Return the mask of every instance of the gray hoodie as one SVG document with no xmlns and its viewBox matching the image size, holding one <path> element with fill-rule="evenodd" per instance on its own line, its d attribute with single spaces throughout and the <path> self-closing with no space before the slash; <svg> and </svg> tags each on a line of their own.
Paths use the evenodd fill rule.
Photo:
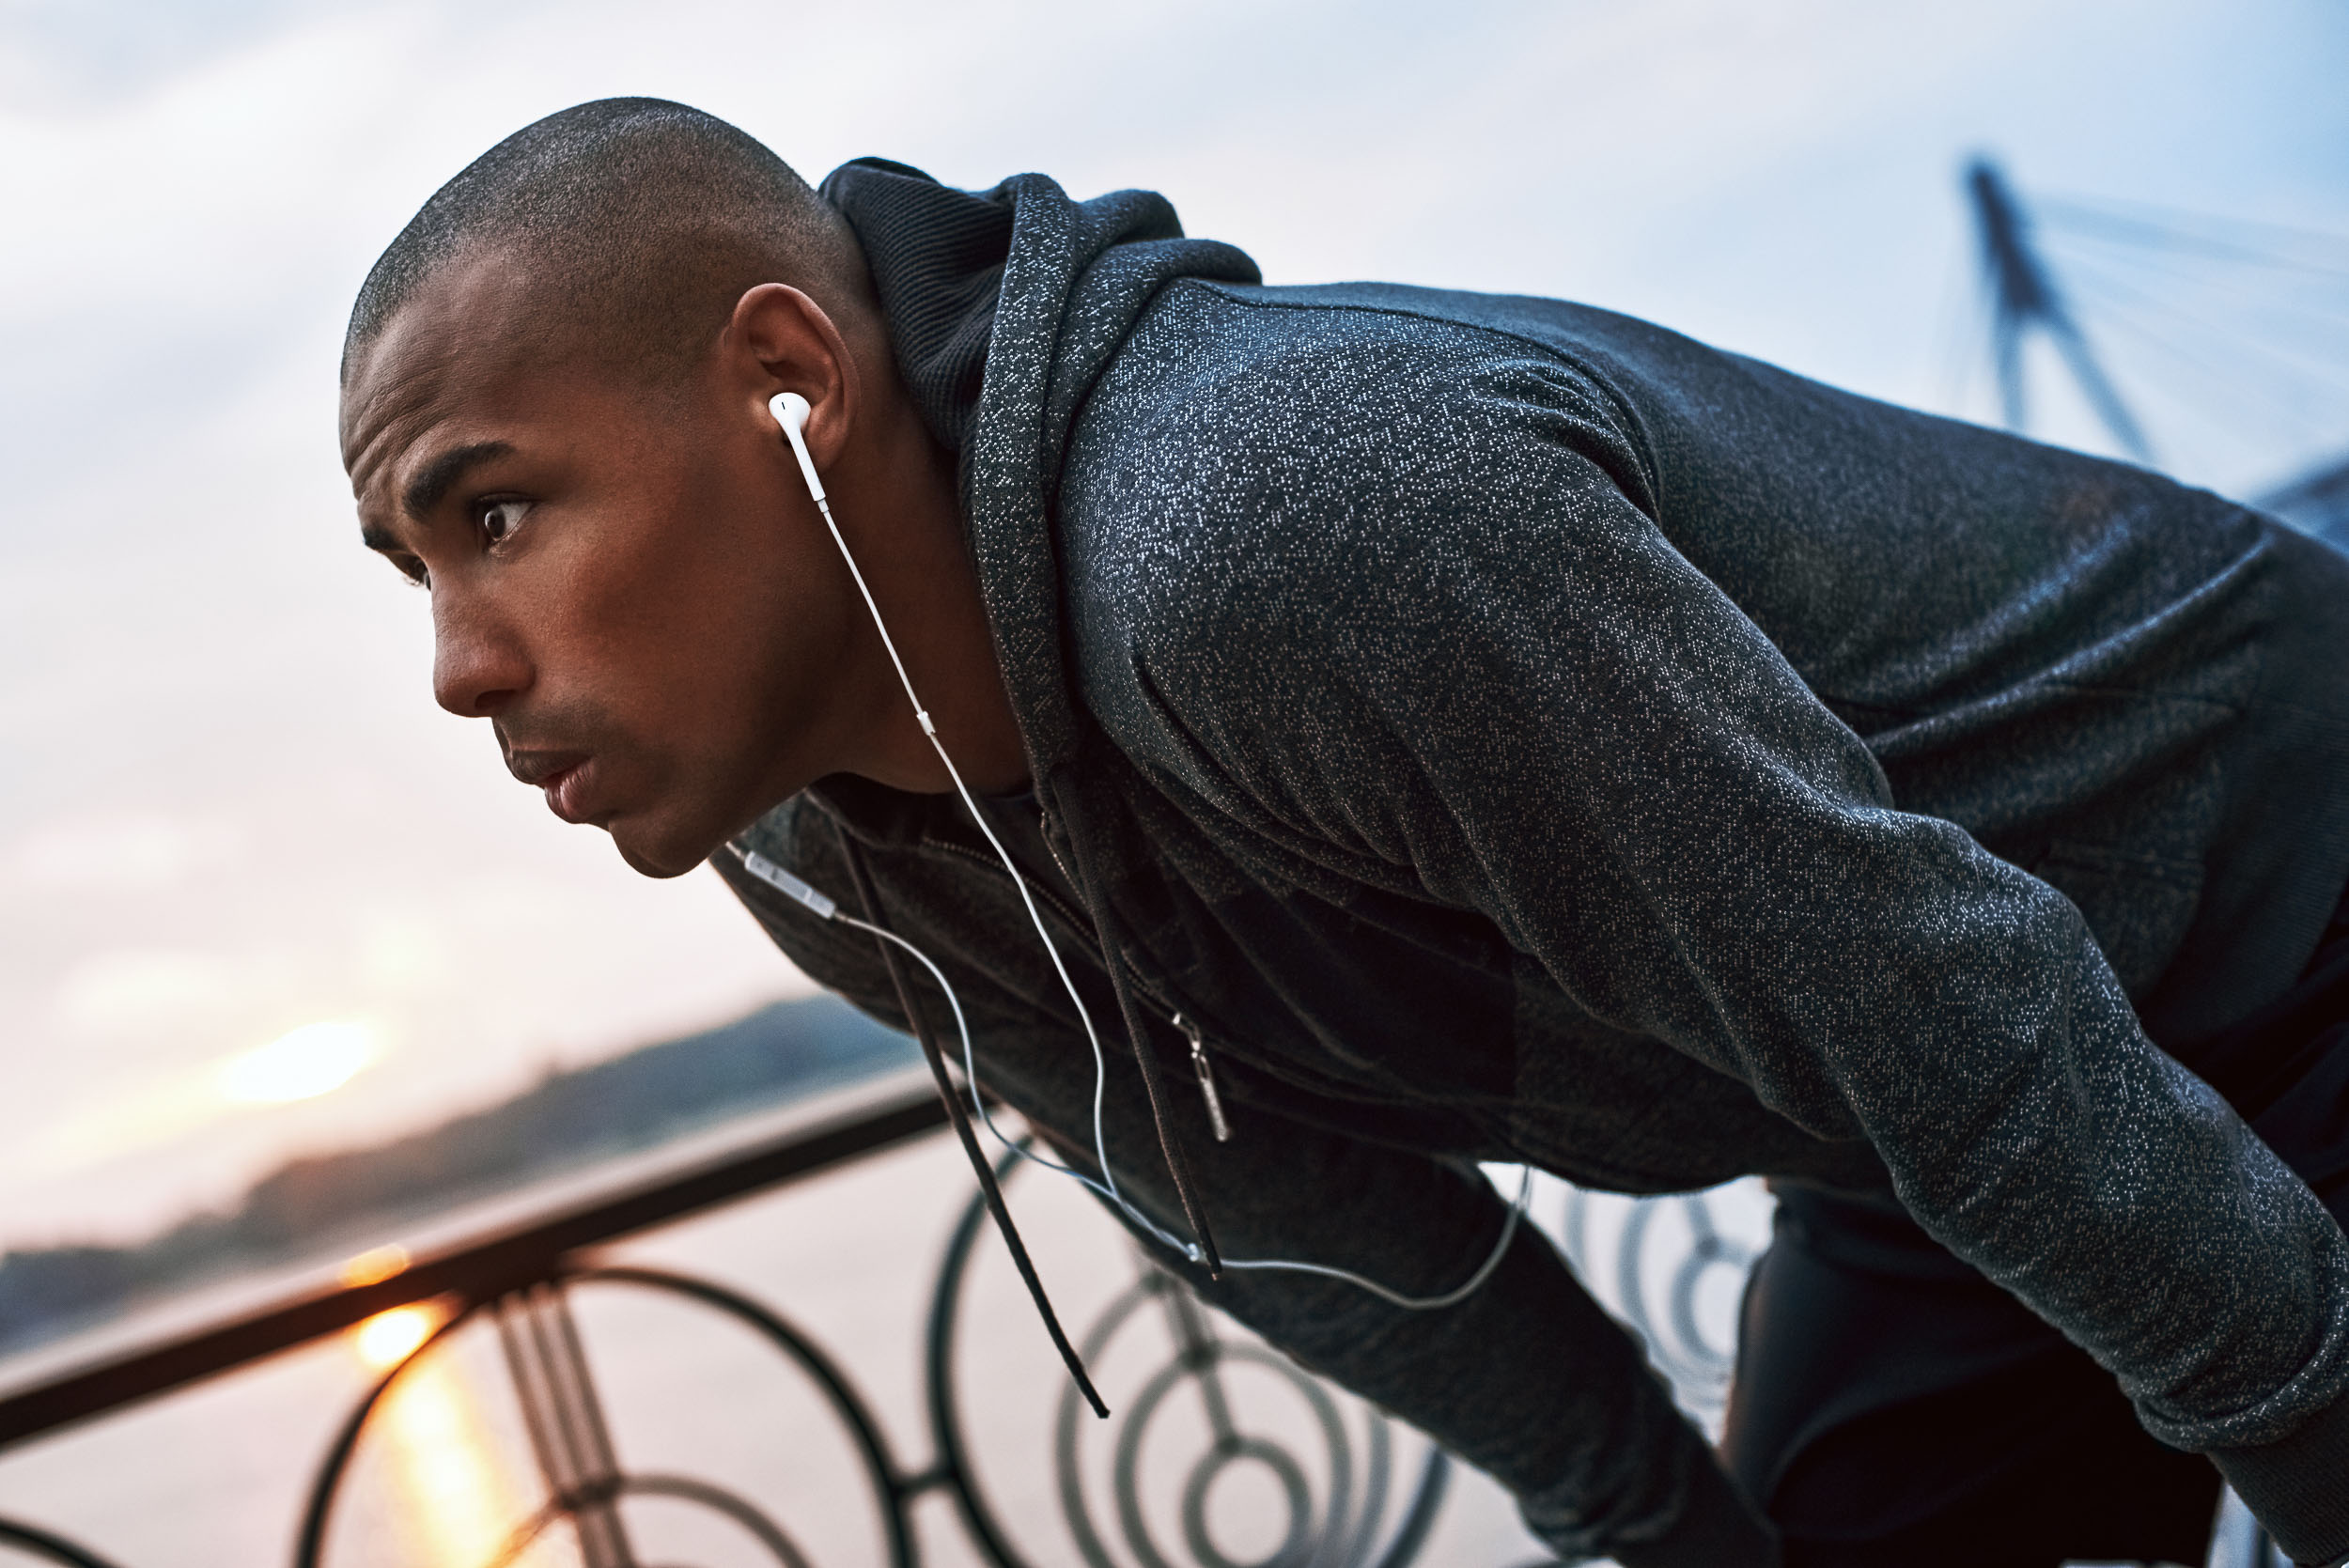
<svg viewBox="0 0 2349 1568">
<path fill-rule="evenodd" d="M 1190 1029 L 1236 1109 L 1234 1141 L 1214 1144 L 1195 1099 L 1172 1100 L 1164 1159 L 1132 1055 L 1112 1063 L 1111 1160 L 1169 1223 L 1195 1205 L 1226 1253 L 1307 1254 L 1440 1291 L 1490 1247 L 1500 1205 L 1461 1162 L 1525 1159 L 1583 1184 L 1638 1192 L 1690 1188 L 1750 1172 L 1894 1193 L 1927 1231 L 2110 1368 L 2157 1437 L 2211 1454 L 2289 1548 L 2312 1560 L 2349 1551 L 2349 1244 L 2310 1190 L 2170 1053 L 2275 995 L 2299 971 L 2349 874 L 2349 689 L 2333 656 L 2349 618 L 2349 561 L 2223 500 L 2139 471 L 1855 397 L 1615 315 L 1561 303 L 1362 285 L 1269 289 L 1230 247 L 1182 239 L 1170 208 L 1141 192 L 1079 204 L 1034 175 L 975 195 L 870 161 L 826 183 L 864 242 L 904 373 L 941 442 L 960 453 L 969 537 L 1043 815 L 1032 861 L 1090 1000 L 1168 1083 L 1191 1081 Z M 1706 1452 L 1623 1341 L 1530 1237 L 1484 1293 L 1448 1312 L 1413 1316 L 1324 1282 L 1230 1274 L 1208 1296 L 1503 1478 L 1560 1550 L 1693 1562 L 1727 1496 Z M 1081 1152 L 1092 1064 L 1038 944 L 958 807 L 835 778 L 784 804 L 744 841 L 844 897 L 837 832 L 863 843 L 890 920 L 954 975 L 995 1088 Z M 874 951 L 730 877 L 795 961 L 881 1017 L 903 1021 Z"/>
</svg>

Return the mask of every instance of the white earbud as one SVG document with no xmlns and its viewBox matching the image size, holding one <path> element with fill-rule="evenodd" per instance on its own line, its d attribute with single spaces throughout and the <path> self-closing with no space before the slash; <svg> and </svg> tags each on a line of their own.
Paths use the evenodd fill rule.
<svg viewBox="0 0 2349 1568">
<path fill-rule="evenodd" d="M 825 501 L 825 492 L 802 435 L 803 427 L 812 411 L 808 400 L 797 393 L 786 392 L 770 398 L 769 407 L 792 450 L 814 500 L 821 506 Z"/>
</svg>

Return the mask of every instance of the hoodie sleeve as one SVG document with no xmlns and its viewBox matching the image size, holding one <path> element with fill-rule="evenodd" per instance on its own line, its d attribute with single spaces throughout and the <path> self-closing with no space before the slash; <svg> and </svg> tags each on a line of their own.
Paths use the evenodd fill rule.
<svg viewBox="0 0 2349 1568">
<path fill-rule="evenodd" d="M 1610 1555 L 1628 1568 L 1770 1568 L 1776 1544 L 1626 1333 L 1592 1301 L 1545 1238 L 1520 1226 L 1493 1279 L 1452 1309 L 1408 1312 L 1345 1283 L 1292 1273 L 1235 1272 L 1209 1283 L 1175 1255 L 1159 1251 L 1161 1264 L 1191 1280 L 1199 1294 L 1310 1368 L 1396 1414 L 1511 1488 L 1534 1532 L 1568 1560 Z M 1302 1258 L 1352 1270 L 1409 1295 L 1448 1292 L 1487 1260 L 1506 1219 L 1506 1205 L 1475 1169 L 1341 1136 L 1234 1103 L 1235 1136 L 1194 1170 L 1227 1255 Z M 1007 885 L 984 877 L 942 877 L 904 853 L 875 848 L 871 863 L 890 922 L 951 975 L 974 1039 L 985 1081 L 1081 1168 L 1091 1169 L 1092 1060 Z M 906 1025 L 868 938 L 794 908 L 723 857 L 716 867 L 784 951 L 806 972 L 892 1028 Z M 1181 1225 L 1132 1057 L 1112 1051 L 1104 1102 L 1105 1141 L 1126 1194 L 1169 1230 Z M 755 831 L 752 843 L 822 889 L 847 885 L 831 831 L 787 807 Z M 1074 970 L 1090 1007 L 1114 1007 L 1096 969 Z M 1204 1123 L 1183 1128 L 1198 1148 L 1210 1139 Z M 933 1023 L 951 1030 L 941 1003 Z"/>
<path fill-rule="evenodd" d="M 2310 1193 L 2210 1090 L 2151 1045 L 2077 909 L 2052 888 L 1990 855 L 1950 821 L 1902 812 L 1875 761 L 1735 603 L 1676 551 L 1652 514 L 1650 470 L 1632 421 L 1572 365 L 1513 342 L 1452 333 L 1371 354 L 1342 334 L 1304 334 L 1286 360 L 1258 359 L 1184 409 L 1167 487 L 1144 502 L 1183 512 L 1136 531 L 1175 552 L 1207 509 L 1227 547 L 1211 565 L 1133 566 L 1136 581 L 1180 584 L 1135 643 L 1181 722 L 1257 808 L 1370 863 L 1408 867 L 1431 897 L 1482 912 L 1590 1016 L 1734 1076 L 1780 1114 L 1821 1137 L 1865 1136 L 1925 1230 L 2048 1320 L 2114 1373 L 2155 1436 L 2216 1458 L 2279 1538 L 2318 1561 L 2349 1550 L 2343 1389 L 2349 1386 L 2349 1245 Z"/>
</svg>

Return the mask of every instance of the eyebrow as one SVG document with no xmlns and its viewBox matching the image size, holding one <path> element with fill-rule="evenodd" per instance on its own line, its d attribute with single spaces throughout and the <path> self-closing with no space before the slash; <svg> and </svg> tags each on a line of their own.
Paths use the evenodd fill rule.
<svg viewBox="0 0 2349 1568">
<path fill-rule="evenodd" d="M 510 455 L 514 448 L 503 441 L 491 441 L 454 448 L 434 458 L 409 484 L 402 498 L 407 514 L 420 520 L 437 506 L 448 491 L 468 470 L 489 460 Z"/>
</svg>

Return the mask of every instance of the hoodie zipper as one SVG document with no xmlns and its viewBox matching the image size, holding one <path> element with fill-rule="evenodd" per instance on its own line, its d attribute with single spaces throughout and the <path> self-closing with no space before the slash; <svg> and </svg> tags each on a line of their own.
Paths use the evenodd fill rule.
<svg viewBox="0 0 2349 1568">
<path fill-rule="evenodd" d="M 1189 1041 L 1191 1061 L 1215 1141 L 1220 1143 L 1229 1142 L 1232 1137 L 1202 1032 L 1196 1024 L 1180 1012 L 1173 1014 L 1172 1021 Z"/>
<path fill-rule="evenodd" d="M 1232 1133 L 1202 1029 L 1180 1011 L 1170 1011 L 1169 1019 L 1187 1040 L 1190 1062 L 1215 1141 L 1222 1143 L 1232 1141 Z M 1087 922 L 1081 921 L 1057 893 L 1034 877 L 1021 877 L 1029 892 L 1059 918 L 1070 933 L 1077 935 L 1106 968 L 1106 960 Z M 1010 876 L 1000 861 L 962 846 L 926 835 L 922 845 L 967 860 L 999 876 Z M 1136 986 L 1161 1009 L 1165 1002 L 1143 986 Z"/>
<path fill-rule="evenodd" d="M 1069 924 L 1087 933 L 1086 942 L 1102 963 L 1141 1069 L 1141 1079 L 1175 1195 L 1195 1240 L 1189 1250 L 1191 1260 L 1203 1266 L 1211 1281 L 1221 1279 L 1221 1266 L 1209 1224 L 1198 1198 L 1183 1155 L 1167 1120 L 1159 1092 L 1159 1076 L 1148 1054 L 1151 1049 L 1142 1016 L 1134 1005 L 1134 994 L 1143 988 L 1127 982 L 1139 979 L 1112 955 L 1105 952 L 1095 922 L 1089 919 Z M 973 852 L 926 834 L 921 841 L 952 854 L 964 855 L 982 864 L 992 864 Z M 1008 866 L 992 866 L 996 874 L 1006 874 L 1022 885 L 1034 884 Z M 1046 831 L 1046 846 L 1066 875 L 1066 865 Z M 1048 895 L 1045 902 L 1059 914 L 1062 901 Z M 1152 997 L 1153 1004 L 1170 1013 L 1163 1001 Z"/>
</svg>

